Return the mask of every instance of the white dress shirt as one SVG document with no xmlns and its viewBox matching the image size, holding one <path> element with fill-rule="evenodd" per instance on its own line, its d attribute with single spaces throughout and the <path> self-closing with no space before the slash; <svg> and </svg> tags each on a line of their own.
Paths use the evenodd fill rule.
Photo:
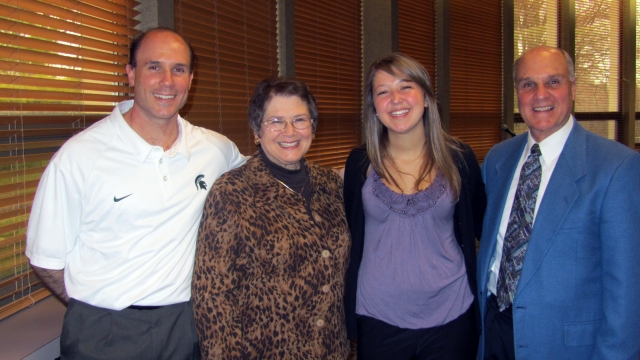
<svg viewBox="0 0 640 360">
<path fill-rule="evenodd" d="M 534 211 L 534 221 L 548 184 L 559 157 L 572 129 L 575 120 L 572 114 L 571 117 L 563 127 L 539 143 L 541 154 L 540 159 L 542 171 L 541 180 Z M 491 293 L 497 294 L 497 282 L 502 255 L 504 238 L 506 232 L 522 166 L 530 153 L 531 147 L 536 143 L 529 132 L 527 143 L 521 156 L 510 186 L 508 195 L 505 203 L 497 238 L 496 250 L 492 259 L 489 277 L 488 288 Z"/>
</svg>

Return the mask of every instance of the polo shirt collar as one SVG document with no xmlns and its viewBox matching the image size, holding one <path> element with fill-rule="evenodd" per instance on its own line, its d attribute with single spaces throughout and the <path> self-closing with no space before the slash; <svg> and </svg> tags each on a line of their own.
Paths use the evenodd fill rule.
<svg viewBox="0 0 640 360">
<path fill-rule="evenodd" d="M 179 114 L 177 118 L 179 134 L 176 140 L 170 149 L 166 152 L 169 156 L 173 156 L 176 154 L 182 154 L 189 162 L 190 158 L 189 138 L 186 134 L 187 130 L 187 125 L 185 121 Z M 171 155 L 168 154 L 171 153 Z"/>
<path fill-rule="evenodd" d="M 152 145 L 147 142 L 131 128 L 122 115 L 131 109 L 135 100 L 127 100 L 117 104 L 108 120 L 115 130 L 118 136 L 131 150 L 137 159 L 142 163 L 146 160 L 156 146 Z M 185 134 L 185 121 L 178 115 L 178 136 L 171 148 L 164 152 L 168 156 L 172 157 L 178 154 L 182 154 L 188 162 L 190 158 L 190 153 Z"/>
</svg>

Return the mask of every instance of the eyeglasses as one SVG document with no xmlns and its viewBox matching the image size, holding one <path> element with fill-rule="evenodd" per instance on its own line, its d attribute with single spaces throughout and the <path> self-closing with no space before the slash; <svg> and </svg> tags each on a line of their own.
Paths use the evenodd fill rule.
<svg viewBox="0 0 640 360">
<path fill-rule="evenodd" d="M 303 130 L 309 128 L 313 124 L 314 120 L 306 116 L 299 116 L 290 121 L 286 121 L 280 118 L 271 118 L 263 122 L 269 130 L 276 132 L 285 130 L 289 122 L 295 129 L 299 130 Z"/>
</svg>

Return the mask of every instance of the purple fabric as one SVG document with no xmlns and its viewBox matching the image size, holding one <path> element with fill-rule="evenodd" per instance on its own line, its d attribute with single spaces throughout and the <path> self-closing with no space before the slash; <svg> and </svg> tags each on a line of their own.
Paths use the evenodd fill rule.
<svg viewBox="0 0 640 360">
<path fill-rule="evenodd" d="M 454 236 L 453 216 L 455 203 L 451 201 L 451 195 L 446 179 L 439 172 L 434 181 L 427 189 L 412 195 L 397 194 L 383 184 L 373 168 L 362 190 L 365 218 L 365 237 L 363 255 L 358 277 L 357 302 L 356 313 L 372 317 L 402 328 L 417 329 L 442 325 L 455 319 L 466 311 L 474 300 L 469 288 L 463 256 Z"/>
</svg>

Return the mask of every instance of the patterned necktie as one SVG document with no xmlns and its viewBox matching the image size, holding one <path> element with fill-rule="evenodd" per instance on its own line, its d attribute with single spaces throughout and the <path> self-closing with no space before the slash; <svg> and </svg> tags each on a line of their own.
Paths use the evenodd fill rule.
<svg viewBox="0 0 640 360">
<path fill-rule="evenodd" d="M 522 167 L 517 188 L 506 231 L 497 285 L 497 300 L 501 312 L 511 304 L 515 294 L 529 240 L 534 218 L 534 211 L 541 178 L 540 150 L 538 144 L 534 144 L 528 157 Z"/>
</svg>

